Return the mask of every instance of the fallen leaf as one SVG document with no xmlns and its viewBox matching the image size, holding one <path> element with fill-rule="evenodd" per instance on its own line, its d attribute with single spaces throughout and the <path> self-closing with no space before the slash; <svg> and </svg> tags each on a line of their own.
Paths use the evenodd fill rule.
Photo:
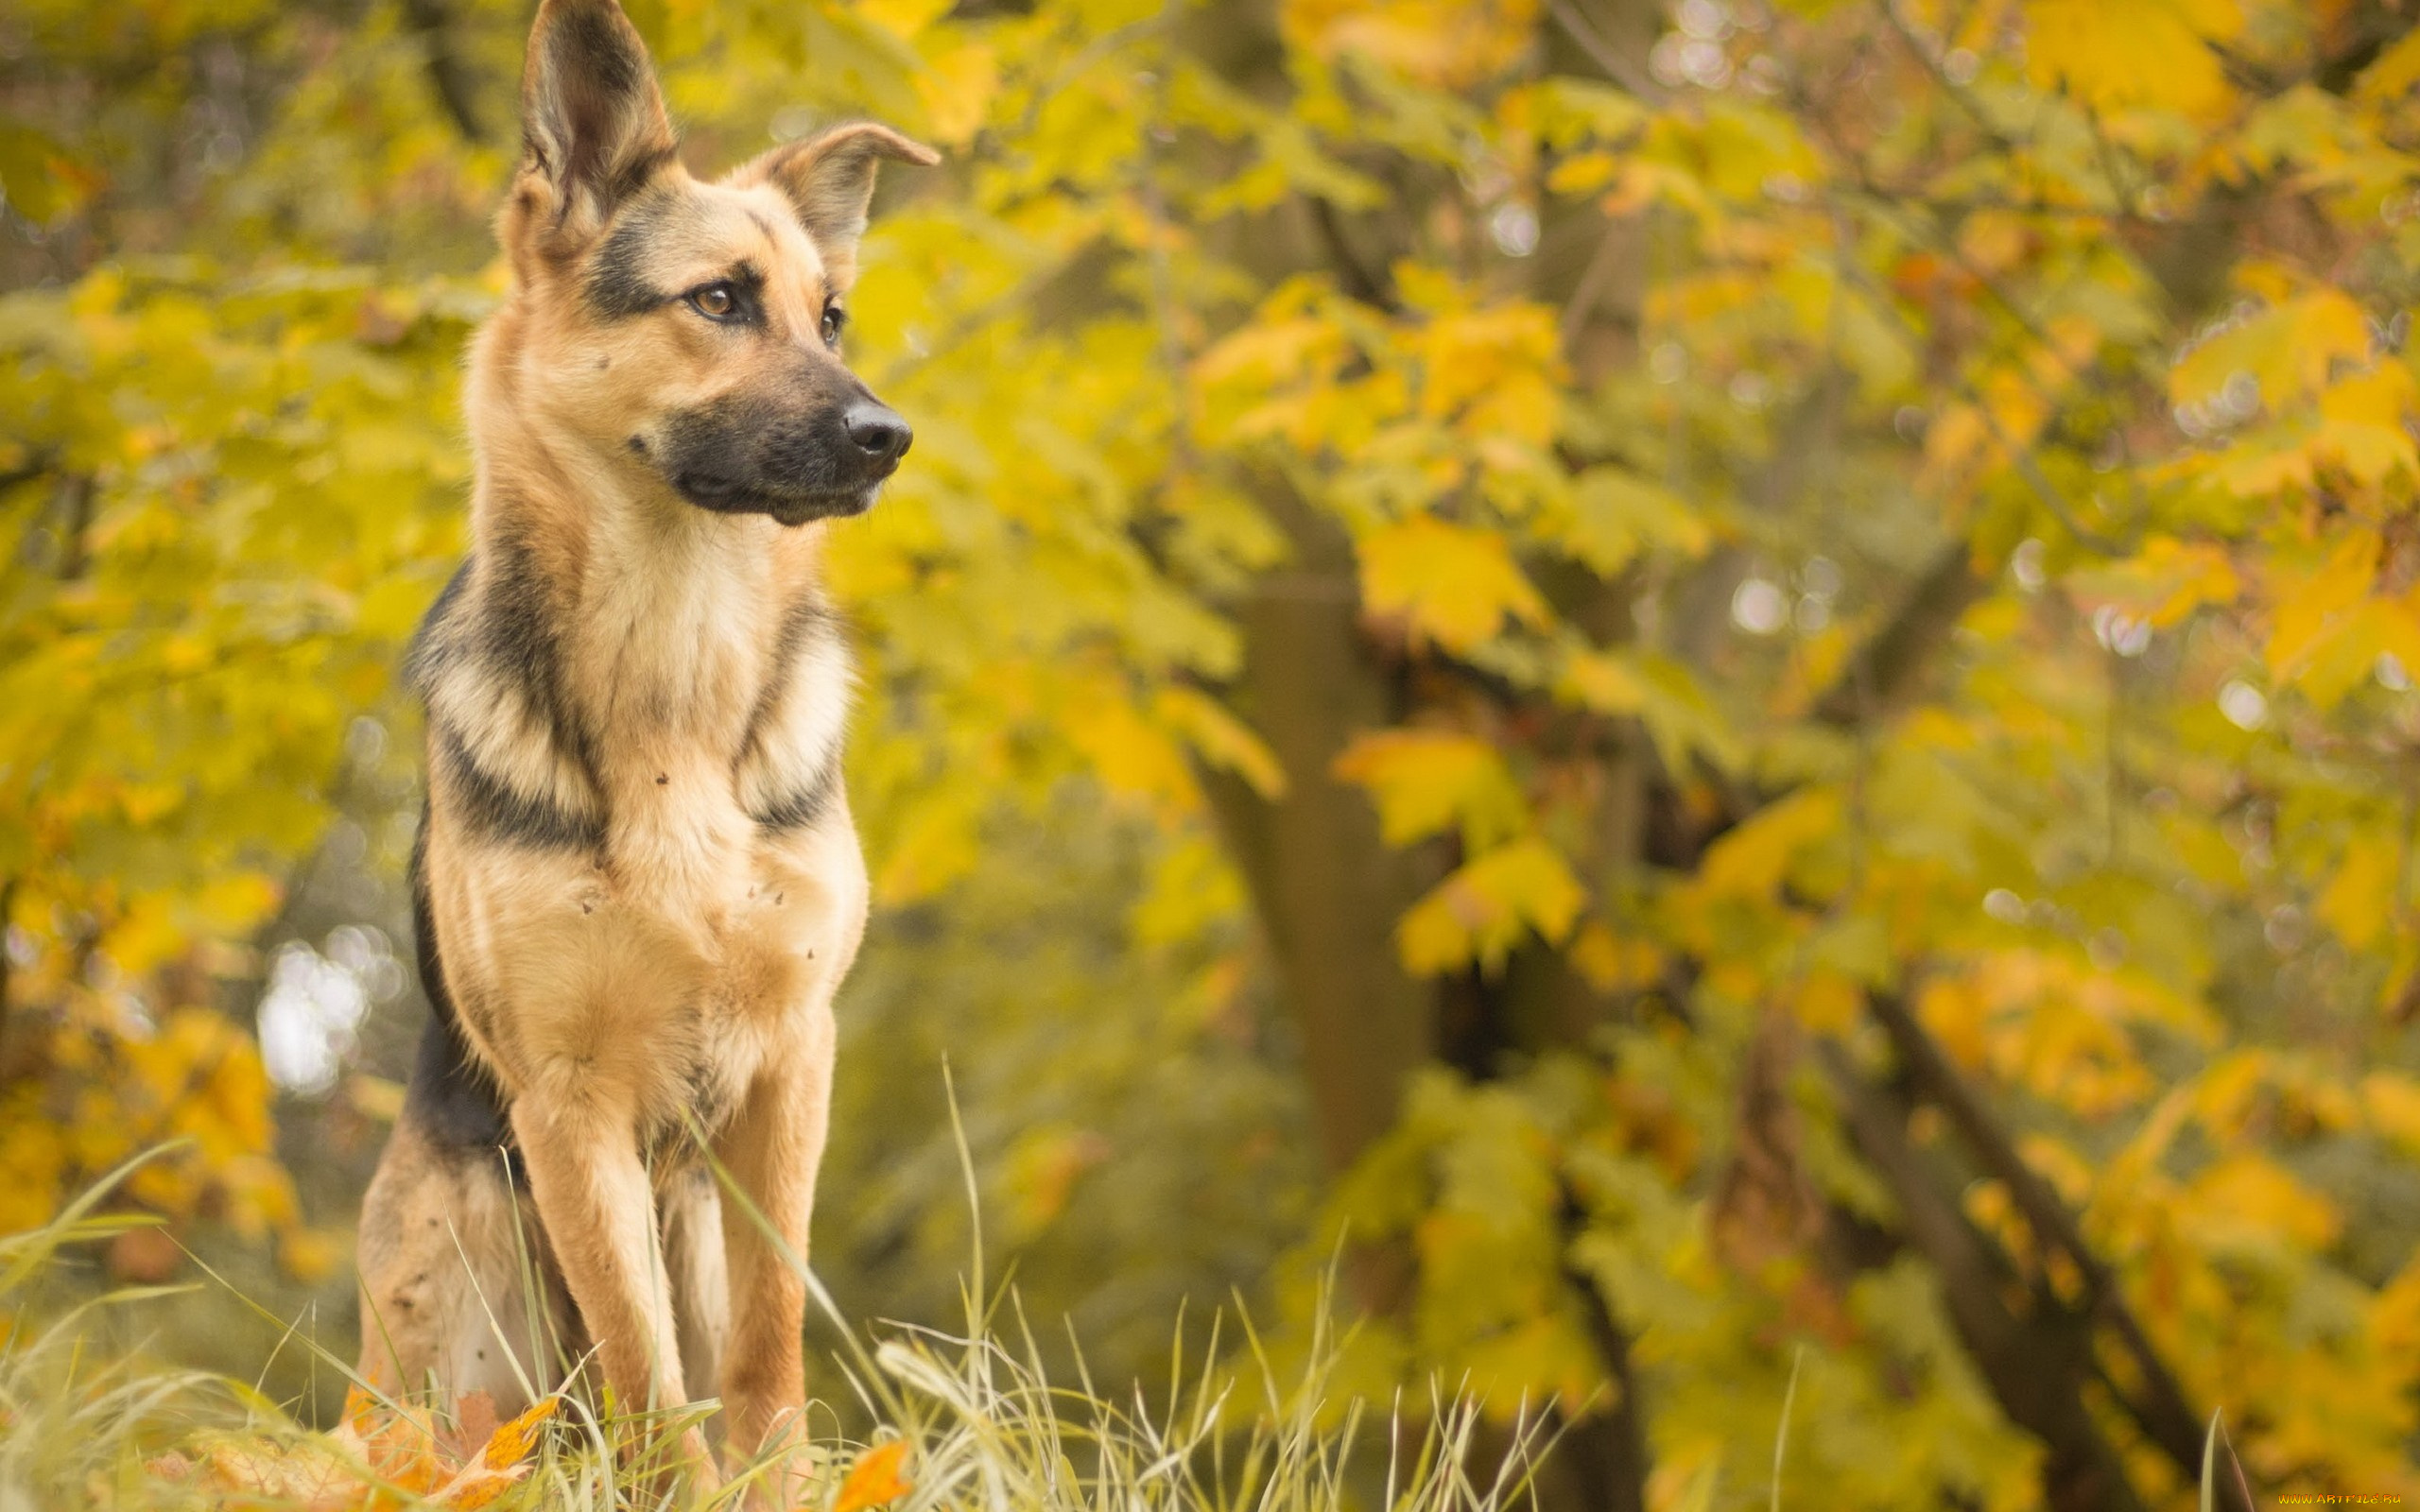
<svg viewBox="0 0 2420 1512">
<path fill-rule="evenodd" d="M 912 1489 L 912 1484 L 898 1473 L 908 1451 L 905 1440 L 892 1440 L 872 1447 L 858 1457 L 839 1488 L 832 1512 L 858 1512 L 891 1502 Z"/>
</svg>

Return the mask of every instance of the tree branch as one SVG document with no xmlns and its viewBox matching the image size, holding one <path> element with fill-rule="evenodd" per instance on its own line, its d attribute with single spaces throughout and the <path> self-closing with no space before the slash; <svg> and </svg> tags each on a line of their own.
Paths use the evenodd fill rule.
<svg viewBox="0 0 2420 1512">
<path fill-rule="evenodd" d="M 1988 591 L 1990 581 L 1974 572 L 1968 543 L 1959 539 L 1941 548 L 1890 619 L 1850 659 L 1829 689 L 1817 700 L 1812 716 L 1822 723 L 1844 729 L 1868 725 L 1895 712 L 1915 686 L 1934 649 L 1946 643 L 1960 616 Z"/>
<path fill-rule="evenodd" d="M 432 88 L 449 119 L 465 141 L 477 142 L 485 136 L 476 107 L 473 83 L 454 45 L 452 25 L 447 0 L 404 0 L 403 8 L 408 26 L 424 41 L 425 71 Z"/>
<path fill-rule="evenodd" d="M 9 981 L 12 963 L 9 949 L 9 935 L 14 902 L 19 880 L 12 876 L 0 885 L 0 1043 L 5 1043 L 9 1022 Z"/>
<path fill-rule="evenodd" d="M 1548 11 L 1564 31 L 1612 80 L 1639 98 L 1651 104 L 1664 104 L 1668 94 L 1612 45 L 1568 0 L 1549 0 Z"/>
<path fill-rule="evenodd" d="M 1391 313 L 1400 313 L 1400 304 L 1384 276 L 1368 268 L 1349 241 L 1339 209 L 1331 200 L 1318 195 L 1307 198 L 1312 220 L 1347 293 L 1358 302 Z"/>
<path fill-rule="evenodd" d="M 2088 1328 L 2083 1319 L 2048 1306 L 2019 1316 L 2003 1298 L 2009 1278 L 2003 1262 L 1943 1192 L 1905 1136 L 1905 1108 L 1857 1072 L 1839 1044 L 1824 1040 L 1815 1050 L 1841 1096 L 1841 1111 L 1855 1145 L 1894 1193 L 1909 1238 L 1937 1271 L 1953 1325 L 2009 1419 L 2042 1442 L 2048 1452 L 2041 1469 L 2044 1503 L 2052 1512 L 2142 1512 L 2143 1505 L 2083 1400 L 2083 1388 L 2093 1373 Z"/>
<path fill-rule="evenodd" d="M 1566 1263 L 1565 1279 L 1578 1294 L 1590 1338 L 1618 1396 L 1606 1412 L 1581 1418 L 1577 1403 L 1567 1409 L 1564 1452 L 1591 1482 L 1586 1504 L 1596 1512 L 1643 1512 L 1647 1504 L 1646 1485 L 1652 1464 L 1645 1438 L 1637 1381 L 1631 1363 L 1630 1340 L 1592 1277 Z M 1565 1237 L 1565 1254 L 1585 1221 L 1577 1196 L 1565 1185 L 1561 1197 L 1560 1226 Z"/>
<path fill-rule="evenodd" d="M 2143 1377 L 2142 1400 L 2114 1391 L 2145 1433 L 2190 1477 L 2198 1473 L 2204 1443 L 2203 1419 L 2186 1400 L 2183 1389 L 2124 1298 L 2116 1278 L 2086 1244 L 2077 1221 L 2048 1184 L 2024 1160 L 2014 1143 L 1903 1001 L 1892 994 L 1870 995 L 1869 1007 L 1889 1035 L 1902 1064 L 1926 1097 L 1946 1116 L 1985 1168 L 2003 1182 L 2039 1242 L 2064 1252 L 2083 1280 L 2087 1313 L 2113 1328 Z"/>
</svg>

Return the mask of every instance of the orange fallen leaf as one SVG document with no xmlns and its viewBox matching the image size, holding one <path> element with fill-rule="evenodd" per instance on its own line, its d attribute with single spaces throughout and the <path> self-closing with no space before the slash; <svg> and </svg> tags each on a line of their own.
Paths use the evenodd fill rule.
<svg viewBox="0 0 2420 1512">
<path fill-rule="evenodd" d="M 485 1467 L 491 1469 L 502 1469 L 523 1460 L 534 1447 L 540 1429 L 556 1415 L 562 1399 L 557 1395 L 542 1399 L 509 1421 L 496 1428 L 489 1438 L 481 1457 Z"/>
<path fill-rule="evenodd" d="M 289 1445 L 258 1435 L 230 1434 L 207 1439 L 193 1447 L 199 1462 L 181 1452 L 160 1456 L 147 1467 L 158 1477 L 212 1493 L 212 1504 L 226 1507 L 277 1506 L 298 1512 L 345 1512 L 362 1505 L 369 1487 L 350 1466 L 329 1452 L 322 1441 L 308 1437 Z"/>
<path fill-rule="evenodd" d="M 439 1492 L 437 1499 L 441 1506 L 460 1512 L 474 1512 L 488 1505 L 529 1475 L 533 1467 L 527 1464 L 511 1464 L 497 1469 L 478 1461 L 465 1468 Z"/>
<path fill-rule="evenodd" d="M 891 1502 L 912 1490 L 912 1483 L 899 1474 L 908 1448 L 904 1440 L 890 1440 L 869 1449 L 857 1458 L 840 1487 L 832 1512 L 858 1512 Z"/>
<path fill-rule="evenodd" d="M 527 1477 L 533 1467 L 524 1462 L 534 1448 L 542 1427 L 557 1414 L 562 1399 L 554 1396 L 544 1398 L 508 1422 L 495 1426 L 493 1400 L 482 1392 L 458 1401 L 457 1414 L 466 1431 L 478 1424 L 491 1425 L 481 1451 L 438 1491 L 437 1499 L 441 1505 L 463 1512 L 484 1507 Z"/>
<path fill-rule="evenodd" d="M 387 1406 L 358 1385 L 348 1389 L 342 1423 L 328 1436 L 339 1446 L 358 1455 L 380 1480 L 392 1488 L 415 1495 L 433 1494 L 449 1477 L 450 1468 L 441 1454 L 435 1425 L 426 1414 L 413 1408 Z"/>
</svg>

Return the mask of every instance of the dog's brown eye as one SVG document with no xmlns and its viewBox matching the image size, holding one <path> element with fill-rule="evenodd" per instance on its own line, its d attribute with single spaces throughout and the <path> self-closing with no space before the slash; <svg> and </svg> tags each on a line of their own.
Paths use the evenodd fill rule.
<svg viewBox="0 0 2420 1512">
<path fill-rule="evenodd" d="M 845 310 L 838 304 L 826 305 L 821 321 L 821 335 L 827 345 L 837 343 L 846 324 L 847 317 Z"/>
<path fill-rule="evenodd" d="M 718 284 L 707 285 L 694 292 L 690 297 L 691 303 L 702 314 L 717 319 L 729 317 L 737 309 L 737 300 L 728 285 Z"/>
</svg>

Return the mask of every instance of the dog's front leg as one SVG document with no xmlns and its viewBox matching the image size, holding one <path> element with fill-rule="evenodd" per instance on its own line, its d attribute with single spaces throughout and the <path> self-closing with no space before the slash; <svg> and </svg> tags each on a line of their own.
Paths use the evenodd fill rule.
<svg viewBox="0 0 2420 1512">
<path fill-rule="evenodd" d="M 680 1405 L 686 1401 L 666 1265 L 659 1246 L 651 1187 L 639 1152 L 635 1121 L 630 1110 L 568 1076 L 562 1089 L 524 1093 L 510 1108 L 513 1129 L 527 1169 L 532 1197 L 620 1413 Z M 701 1479 L 714 1480 L 714 1469 L 701 1434 L 694 1428 L 683 1434 L 680 1456 Z"/>
<path fill-rule="evenodd" d="M 760 1074 L 718 1143 L 718 1153 L 744 1202 L 727 1198 L 722 1205 L 730 1286 L 731 1329 L 722 1375 L 730 1448 L 737 1464 L 785 1442 L 801 1428 L 804 1403 L 802 1349 L 805 1281 L 795 1267 L 805 1260 L 815 1181 L 828 1127 L 833 1037 L 828 1006 L 818 1012 L 799 1054 Z"/>
</svg>

